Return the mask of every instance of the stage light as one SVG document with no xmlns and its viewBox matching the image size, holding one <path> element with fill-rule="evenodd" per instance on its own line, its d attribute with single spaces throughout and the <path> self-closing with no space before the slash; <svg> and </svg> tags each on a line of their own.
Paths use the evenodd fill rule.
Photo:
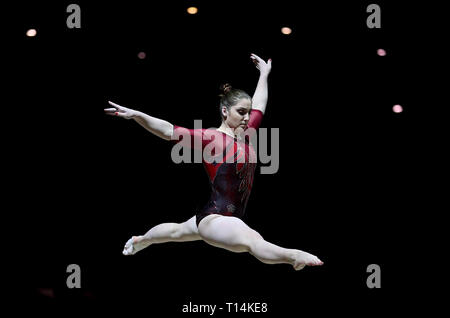
<svg viewBox="0 0 450 318">
<path fill-rule="evenodd" d="M 146 57 L 146 53 L 144 52 L 139 52 L 138 54 L 138 58 L 141 59 L 145 59 Z"/>
<path fill-rule="evenodd" d="M 198 11 L 199 10 L 195 7 L 189 7 L 187 10 L 188 13 L 191 14 L 196 14 Z"/>
<path fill-rule="evenodd" d="M 26 33 L 26 34 L 28 37 L 32 37 L 36 36 L 37 32 L 35 29 L 29 29 Z"/>
<path fill-rule="evenodd" d="M 393 107 L 393 111 L 396 113 L 400 113 L 404 110 L 403 109 L 401 105 L 394 105 Z"/>
<path fill-rule="evenodd" d="M 282 34 L 288 35 L 292 33 L 292 29 L 288 27 L 283 27 L 281 30 Z"/>
<path fill-rule="evenodd" d="M 386 55 L 386 51 L 383 49 L 378 49 L 377 52 L 378 55 L 381 56 L 385 56 Z"/>
</svg>

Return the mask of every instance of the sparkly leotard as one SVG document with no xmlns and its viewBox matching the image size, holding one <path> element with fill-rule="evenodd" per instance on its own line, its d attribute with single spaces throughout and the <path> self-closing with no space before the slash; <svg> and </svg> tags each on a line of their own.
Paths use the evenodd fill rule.
<svg viewBox="0 0 450 318">
<path fill-rule="evenodd" d="M 210 214 L 217 214 L 242 218 L 244 215 L 246 207 L 252 187 L 256 165 L 256 154 L 252 145 L 246 137 L 242 141 L 214 129 L 188 129 L 174 125 L 174 133 L 172 138 L 174 142 L 180 143 L 184 146 L 199 150 L 203 153 L 211 153 L 212 156 L 208 157 L 202 156 L 202 161 L 209 177 L 211 188 L 211 194 L 210 198 L 206 204 L 196 215 L 197 226 L 203 218 Z M 256 131 L 259 127 L 263 117 L 263 113 L 258 110 L 251 110 L 250 117 L 247 130 L 253 132 L 247 135 L 249 136 Z M 178 140 L 181 135 L 182 139 Z"/>
</svg>

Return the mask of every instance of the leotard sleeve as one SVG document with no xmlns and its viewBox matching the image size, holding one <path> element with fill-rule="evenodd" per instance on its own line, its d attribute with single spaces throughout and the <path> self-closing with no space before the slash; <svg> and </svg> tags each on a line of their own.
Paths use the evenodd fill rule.
<svg viewBox="0 0 450 318">
<path fill-rule="evenodd" d="M 259 128 L 263 118 L 263 114 L 260 110 L 254 109 L 252 109 L 250 113 L 250 118 L 248 123 L 248 127 L 251 128 L 257 129 Z"/>
</svg>

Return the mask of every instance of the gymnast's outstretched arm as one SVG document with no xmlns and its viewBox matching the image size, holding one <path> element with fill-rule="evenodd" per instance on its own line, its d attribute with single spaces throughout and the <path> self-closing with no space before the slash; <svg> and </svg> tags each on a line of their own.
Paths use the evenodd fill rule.
<svg viewBox="0 0 450 318">
<path fill-rule="evenodd" d="M 260 110 L 264 114 L 267 103 L 268 97 L 268 76 L 271 70 L 272 60 L 270 59 L 266 62 L 255 54 L 251 54 L 251 58 L 256 66 L 256 67 L 260 72 L 259 78 L 255 92 L 252 98 L 252 109 Z"/>
<path fill-rule="evenodd" d="M 114 103 L 110 101 L 108 103 L 115 108 L 111 108 L 105 109 L 106 114 L 121 117 L 127 119 L 133 119 L 142 126 L 153 134 L 161 138 L 166 140 L 170 140 L 172 136 L 174 127 L 172 124 L 164 120 L 153 117 L 146 114 L 142 112 L 127 108 Z"/>
</svg>

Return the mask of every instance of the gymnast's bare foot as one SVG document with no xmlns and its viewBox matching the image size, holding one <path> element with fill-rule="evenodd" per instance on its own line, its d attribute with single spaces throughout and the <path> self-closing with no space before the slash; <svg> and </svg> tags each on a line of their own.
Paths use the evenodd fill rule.
<svg viewBox="0 0 450 318">
<path fill-rule="evenodd" d="M 133 255 L 139 251 L 149 246 L 151 243 L 144 241 L 142 236 L 134 236 L 128 240 L 125 245 L 124 249 L 122 253 L 125 255 Z"/>
<path fill-rule="evenodd" d="M 298 250 L 297 249 L 294 253 L 294 259 L 293 266 L 295 270 L 300 270 L 304 268 L 306 266 L 318 266 L 323 265 L 323 262 L 317 257 L 309 253 Z"/>
</svg>

